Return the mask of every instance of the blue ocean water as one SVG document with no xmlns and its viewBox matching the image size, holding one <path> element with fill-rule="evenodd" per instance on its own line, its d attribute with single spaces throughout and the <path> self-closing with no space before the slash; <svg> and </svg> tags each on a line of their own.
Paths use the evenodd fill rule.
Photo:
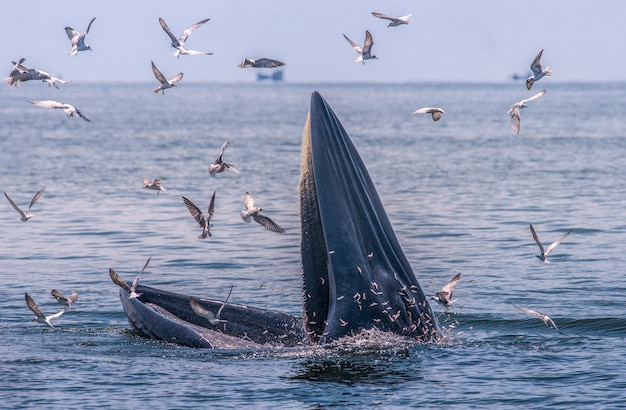
<svg viewBox="0 0 626 410">
<path fill-rule="evenodd" d="M 464 408 L 616 408 L 626 400 L 626 325 L 623 245 L 626 241 L 626 124 L 619 114 L 626 101 L 626 84 L 561 84 L 548 81 L 534 85 L 547 87 L 548 93 L 522 110 L 521 134 L 512 133 L 507 112 L 511 104 L 531 95 L 522 84 L 184 84 L 161 95 L 152 94 L 153 84 L 68 84 L 59 90 L 27 82 L 18 89 L 0 88 L 0 188 L 23 208 L 43 184 L 48 188 L 33 208 L 34 217 L 25 224 L 5 200 L 0 199 L 0 386 L 1 408 L 109 407 L 302 408 L 350 407 L 361 408 L 433 407 Z M 258 351 L 196 350 L 133 336 L 107 269 L 113 268 L 125 279 L 133 279 L 149 255 L 153 257 L 141 283 L 197 296 L 224 298 L 233 284 L 230 301 L 301 314 L 298 196 L 301 136 L 312 90 L 319 90 L 337 113 L 367 165 L 401 243 L 426 294 L 433 294 L 459 271 L 463 274 L 455 292 L 456 308 L 448 313 L 433 305 L 450 340 L 440 345 L 409 345 L 395 341 L 364 347 L 265 349 Z M 28 291 L 48 315 L 60 309 L 50 294 L 52 287 L 64 293 L 81 292 L 76 307 L 56 320 L 56 331 L 32 322 L 23 294 Z M 281 236 L 242 222 L 239 213 L 246 190 L 288 233 Z M 180 199 L 184 195 L 205 209 L 214 190 L 217 198 L 212 239 L 198 240 L 200 230 Z M 528 226 L 532 222 L 545 245 L 572 229 L 571 235 L 551 254 L 551 264 L 540 264 Z M 26 101 L 56 99 L 77 105 L 92 122 L 66 118 L 62 112 L 37 108 Z M 231 141 L 224 158 L 242 172 L 209 177 L 207 170 L 225 140 Z M 550 314 L 565 336 L 516 310 L 511 302 Z M 447 112 L 440 121 L 408 114 L 420 106 L 442 106 Z M 160 178 L 167 191 L 160 194 L 142 188 L 142 178 Z"/>
</svg>

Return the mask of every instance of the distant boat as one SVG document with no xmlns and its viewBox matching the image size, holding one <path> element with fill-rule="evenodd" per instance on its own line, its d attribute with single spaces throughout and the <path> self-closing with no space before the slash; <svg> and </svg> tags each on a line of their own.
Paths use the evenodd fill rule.
<svg viewBox="0 0 626 410">
<path fill-rule="evenodd" d="M 274 71 L 270 74 L 259 72 L 256 73 L 257 79 L 257 81 L 271 80 L 272 81 L 283 81 L 283 71 L 281 70 L 276 70 L 278 71 Z"/>
<path fill-rule="evenodd" d="M 532 72 L 528 72 L 527 74 L 523 74 L 515 73 L 511 75 L 511 79 L 515 81 L 522 80 L 526 80 L 531 74 L 532 76 Z"/>
</svg>

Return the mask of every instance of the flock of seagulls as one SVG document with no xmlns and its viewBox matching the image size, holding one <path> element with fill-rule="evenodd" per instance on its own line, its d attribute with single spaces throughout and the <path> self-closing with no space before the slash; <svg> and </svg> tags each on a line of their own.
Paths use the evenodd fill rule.
<svg viewBox="0 0 626 410">
<path fill-rule="evenodd" d="M 19 87 L 20 83 L 33 80 L 39 80 L 50 87 L 59 88 L 57 84 L 66 84 L 71 81 L 59 79 L 42 70 L 24 67 L 25 58 L 20 58 L 17 62 L 12 61 L 13 66 L 5 82 L 9 87 Z M 67 297 L 53 288 L 51 295 L 63 306 L 60 311 L 47 317 L 28 293 L 24 293 L 27 307 L 37 316 L 32 320 L 53 327 L 51 321 L 63 315 L 67 309 L 74 310 L 74 304 L 78 299 L 78 290 Z M 187 27 L 177 39 L 164 20 L 159 18 L 160 25 L 171 41 L 171 47 L 176 50 L 171 54 L 178 58 L 182 55 L 211 55 L 214 53 L 187 49 L 185 44 L 192 33 L 211 19 L 204 19 Z M 242 220 L 249 224 L 253 219 L 267 230 L 281 234 L 285 233 L 284 229 L 269 217 L 260 212 L 264 210 L 257 206 L 250 193 L 246 192 L 243 200 L 245 208 L 240 213 Z M 202 228 L 199 238 L 204 239 L 211 236 L 211 220 L 215 212 L 215 200 L 216 192 L 214 191 L 205 215 L 191 200 L 183 196 L 183 201 L 191 215 Z M 80 52 L 92 50 L 90 46 L 85 44 L 85 39 L 96 17 L 89 22 L 85 32 L 81 33 L 70 27 L 64 27 L 72 48 L 68 55 L 75 56 Z M 366 60 L 378 59 L 371 51 L 374 44 L 371 32 L 367 29 L 362 47 L 343 34 L 346 40 L 358 55 L 354 62 L 365 64 Z M 461 277 L 460 271 L 431 298 L 448 310 L 458 300 L 453 298 L 454 290 Z M 86 121 L 91 122 L 77 107 L 71 104 L 50 100 L 28 102 L 39 107 L 63 110 L 69 118 L 81 118 Z M 227 322 L 219 317 L 232 292 L 232 285 L 230 291 L 217 313 L 205 309 L 198 300 L 190 297 L 190 306 L 197 314 L 206 318 L 214 325 Z M 511 127 L 517 135 L 520 130 L 520 108 L 527 108 L 527 103 L 538 99 L 547 93 L 545 89 L 530 97 L 514 103 L 508 112 L 511 118 Z M 151 260 L 150 256 L 130 286 L 111 267 L 109 273 L 112 281 L 127 291 L 131 300 L 142 295 L 135 291 L 140 278 Z M 543 48 L 537 55 L 531 64 L 532 75 L 526 80 L 526 88 L 530 91 L 536 81 L 553 74 L 550 67 L 543 68 L 541 62 Z M 180 72 L 167 79 L 151 60 L 152 71 L 160 84 L 153 92 L 164 94 L 165 90 L 176 86 L 182 79 L 184 74 Z M 208 168 L 210 176 L 214 177 L 219 173 L 226 171 L 239 174 L 232 164 L 223 160 L 223 155 L 230 142 L 225 141 L 217 158 Z M 531 223 L 530 231 L 540 251 L 540 255 L 534 255 L 543 263 L 550 263 L 547 257 L 570 234 L 571 229 L 545 249 L 541 243 Z M 245 58 L 237 66 L 241 68 L 276 68 L 285 65 L 281 61 L 269 58 Z M 25 222 L 32 218 L 31 209 L 47 188 L 43 186 L 33 197 L 25 213 L 5 192 L 5 197 L 10 204 L 20 215 L 20 220 Z M 563 334 L 550 317 L 540 312 L 513 304 L 514 307 L 524 313 L 538 318 L 548 326 Z M 398 18 L 373 11 L 372 16 L 389 21 L 388 28 L 409 24 L 412 13 Z M 430 114 L 433 121 L 439 121 L 446 112 L 441 107 L 422 107 L 409 114 Z M 158 194 L 167 191 L 157 177 L 152 181 L 143 178 L 144 189 L 156 190 Z"/>
</svg>

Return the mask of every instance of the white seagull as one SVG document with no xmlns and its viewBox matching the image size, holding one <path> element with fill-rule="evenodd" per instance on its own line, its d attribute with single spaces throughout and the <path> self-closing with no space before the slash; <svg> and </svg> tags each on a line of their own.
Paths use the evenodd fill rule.
<svg viewBox="0 0 626 410">
<path fill-rule="evenodd" d="M 85 37 L 89 32 L 90 28 L 92 24 L 95 19 L 95 16 L 90 22 L 85 32 L 82 34 L 70 27 L 65 27 L 66 34 L 71 41 L 72 49 L 67 55 L 76 55 L 80 51 L 92 50 L 90 46 L 85 45 Z"/>
<path fill-rule="evenodd" d="M 36 316 L 32 321 L 48 325 L 49 326 L 54 329 L 54 327 L 51 322 L 54 319 L 59 318 L 64 312 L 65 314 L 66 307 L 64 306 L 61 311 L 49 316 L 45 316 L 39 307 L 28 293 L 25 293 L 25 299 L 28 307 Z"/>
<path fill-rule="evenodd" d="M 71 295 L 67 297 L 66 297 L 58 291 L 56 289 L 52 289 L 51 292 L 52 296 L 62 305 L 69 308 L 72 310 L 74 309 L 73 305 L 76 301 L 78 298 L 78 291 L 73 291 Z"/>
<path fill-rule="evenodd" d="M 459 272 L 441 289 L 441 291 L 437 292 L 435 296 L 431 296 L 431 299 L 436 300 L 440 304 L 446 308 L 446 309 L 453 306 L 451 305 L 457 301 L 457 299 L 452 300 L 455 287 L 461 276 L 461 272 Z"/>
<path fill-rule="evenodd" d="M 410 22 L 410 18 L 413 14 L 409 14 L 398 18 L 388 16 L 384 14 L 376 12 L 372 12 L 372 15 L 379 18 L 383 19 L 390 20 L 390 22 L 388 26 L 389 27 L 397 26 L 407 24 Z"/>
<path fill-rule="evenodd" d="M 372 36 L 370 32 L 366 30 L 366 35 L 363 47 L 355 43 L 344 34 L 343 35 L 344 37 L 350 44 L 359 56 L 354 61 L 355 63 L 360 62 L 365 65 L 365 60 L 370 59 L 378 59 L 375 55 L 371 54 L 371 49 L 374 43 L 373 42 Z"/>
<path fill-rule="evenodd" d="M 172 54 L 178 58 L 179 58 L 179 55 L 212 55 L 212 52 L 204 52 L 193 50 L 185 49 L 184 44 L 192 32 L 205 23 L 211 19 L 204 19 L 186 28 L 178 39 L 175 37 L 163 19 L 159 17 L 159 22 L 162 28 L 171 39 L 171 46 L 177 50 Z"/>
<path fill-rule="evenodd" d="M 544 50 L 542 49 L 535 58 L 532 63 L 530 67 L 533 73 L 526 81 L 526 86 L 528 90 L 532 90 L 531 89 L 534 83 L 539 80 L 545 76 L 552 76 L 552 69 L 548 66 L 546 69 L 542 69 L 540 60 L 542 56 Z"/>
<path fill-rule="evenodd" d="M 4 79 L 6 84 L 12 87 L 18 87 L 20 82 L 23 82 L 33 80 L 40 80 L 44 83 L 48 84 L 48 86 L 53 86 L 58 89 L 59 87 L 55 84 L 58 82 L 62 84 L 68 83 L 71 81 L 67 81 L 54 77 L 45 71 L 34 69 L 29 69 L 21 64 L 25 61 L 25 58 L 21 58 L 18 62 L 11 61 L 14 65 L 8 77 Z"/>
<path fill-rule="evenodd" d="M 534 316 L 538 318 L 543 321 L 546 326 L 550 328 L 554 328 L 558 332 L 563 335 L 565 334 L 560 331 L 555 323 L 549 316 L 538 311 L 533 310 L 519 306 L 513 303 L 514 308 L 515 307 L 522 312 L 526 314 Z"/>
<path fill-rule="evenodd" d="M 159 195 L 160 191 L 168 191 L 160 184 L 162 184 L 161 180 L 157 178 L 156 178 L 151 182 L 148 178 L 144 178 L 143 181 L 144 187 L 142 188 L 147 189 L 155 190 L 157 191 L 157 195 Z"/>
<path fill-rule="evenodd" d="M 227 297 L 218 310 L 217 313 L 213 313 L 213 312 L 205 308 L 194 297 L 190 297 L 189 303 L 193 311 L 200 316 L 204 317 L 209 320 L 212 325 L 217 325 L 220 323 L 226 323 L 227 321 L 220 318 L 221 313 L 229 298 L 232 292 L 233 286 L 231 285 L 230 291 Z"/>
<path fill-rule="evenodd" d="M 218 173 L 225 171 L 229 171 L 234 173 L 239 174 L 239 171 L 234 168 L 232 163 L 230 163 L 223 161 L 222 157 L 226 148 L 230 143 L 227 141 L 223 143 L 219 156 L 216 159 L 214 163 L 209 165 L 208 170 L 211 176 L 215 176 Z"/>
<path fill-rule="evenodd" d="M 267 229 L 267 230 L 281 234 L 285 233 L 285 230 L 268 217 L 260 213 L 264 209 L 256 207 L 255 202 L 251 195 L 247 191 L 244 197 L 245 210 L 241 210 L 240 214 L 242 218 L 246 223 L 250 223 L 252 218 Z"/>
<path fill-rule="evenodd" d="M 280 61 L 268 58 L 252 59 L 244 58 L 238 67 L 243 68 L 253 67 L 254 68 L 276 68 L 284 65 L 284 63 Z"/>
<path fill-rule="evenodd" d="M 164 76 L 158 69 L 152 61 L 152 69 L 154 74 L 156 78 L 161 84 L 160 86 L 153 91 L 157 94 L 160 90 L 164 95 L 164 90 L 170 88 L 174 87 L 183 77 L 183 73 L 181 72 L 175 75 L 168 80 L 166 80 Z"/>
<path fill-rule="evenodd" d="M 535 255 L 541 262 L 546 263 L 550 263 L 547 258 L 550 253 L 570 234 L 571 230 L 569 230 L 556 241 L 554 242 L 544 251 L 544 248 L 539 239 L 532 224 L 530 224 L 530 230 L 532 235 L 540 250 L 541 254 L 539 255 Z"/>
<path fill-rule="evenodd" d="M 23 212 L 5 192 L 4 193 L 5 197 L 12 206 L 21 216 L 21 221 L 26 222 L 34 215 L 30 212 L 32 207 L 35 203 L 41 196 L 47 187 L 44 184 L 40 189 L 33 197 L 31 200 L 26 212 Z"/>
<path fill-rule="evenodd" d="M 206 218 L 200 209 L 190 200 L 183 196 L 182 198 L 190 213 L 192 217 L 196 220 L 203 230 L 201 234 L 198 238 L 204 239 L 212 236 L 210 229 L 213 226 L 210 222 L 213 215 L 215 211 L 214 205 L 215 199 L 215 190 L 212 196 L 208 209 Z"/>
<path fill-rule="evenodd" d="M 73 118 L 81 118 L 87 122 L 91 122 L 77 107 L 71 104 L 57 101 L 53 100 L 43 100 L 41 101 L 28 101 L 32 104 L 42 108 L 61 109 L 65 112 L 68 117 Z"/>
<path fill-rule="evenodd" d="M 139 293 L 136 293 L 136 288 L 138 284 L 141 275 L 144 271 L 148 265 L 151 259 L 151 255 L 147 260 L 145 264 L 130 286 L 111 268 L 109 270 L 110 277 L 114 283 L 126 290 L 129 294 L 129 299 L 137 298 L 143 294 Z"/>
<path fill-rule="evenodd" d="M 519 135 L 520 127 L 520 112 L 519 112 L 521 108 L 527 108 L 526 103 L 537 99 L 543 96 L 547 91 L 544 89 L 531 97 L 517 102 L 512 105 L 507 113 L 510 114 L 511 120 L 511 126 L 515 133 Z"/>
<path fill-rule="evenodd" d="M 432 116 L 433 121 L 437 121 L 442 118 L 442 114 L 446 112 L 442 109 L 438 107 L 424 107 L 418 109 L 411 113 L 411 115 L 416 114 L 431 114 Z"/>
</svg>

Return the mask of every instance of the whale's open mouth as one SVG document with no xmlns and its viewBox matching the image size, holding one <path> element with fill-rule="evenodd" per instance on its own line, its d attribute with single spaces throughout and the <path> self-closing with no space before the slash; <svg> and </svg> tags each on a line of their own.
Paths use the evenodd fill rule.
<svg viewBox="0 0 626 410">
<path fill-rule="evenodd" d="M 227 322 L 213 324 L 190 308 L 188 296 L 140 286 L 137 291 L 143 293 L 139 299 L 128 299 L 128 293 L 121 288 L 122 304 L 132 326 L 146 336 L 186 345 L 202 347 L 230 346 L 237 347 L 237 338 L 248 344 L 269 344 L 292 345 L 303 343 L 326 343 L 369 328 L 404 335 L 418 341 L 432 341 L 440 332 L 427 300 L 401 248 L 366 168 L 347 133 L 330 107 L 318 92 L 313 92 L 303 137 L 301 178 L 299 188 L 302 236 L 301 245 L 304 309 L 303 318 L 262 309 L 199 298 L 199 303 L 214 313 L 224 304 L 220 318 Z"/>
</svg>

